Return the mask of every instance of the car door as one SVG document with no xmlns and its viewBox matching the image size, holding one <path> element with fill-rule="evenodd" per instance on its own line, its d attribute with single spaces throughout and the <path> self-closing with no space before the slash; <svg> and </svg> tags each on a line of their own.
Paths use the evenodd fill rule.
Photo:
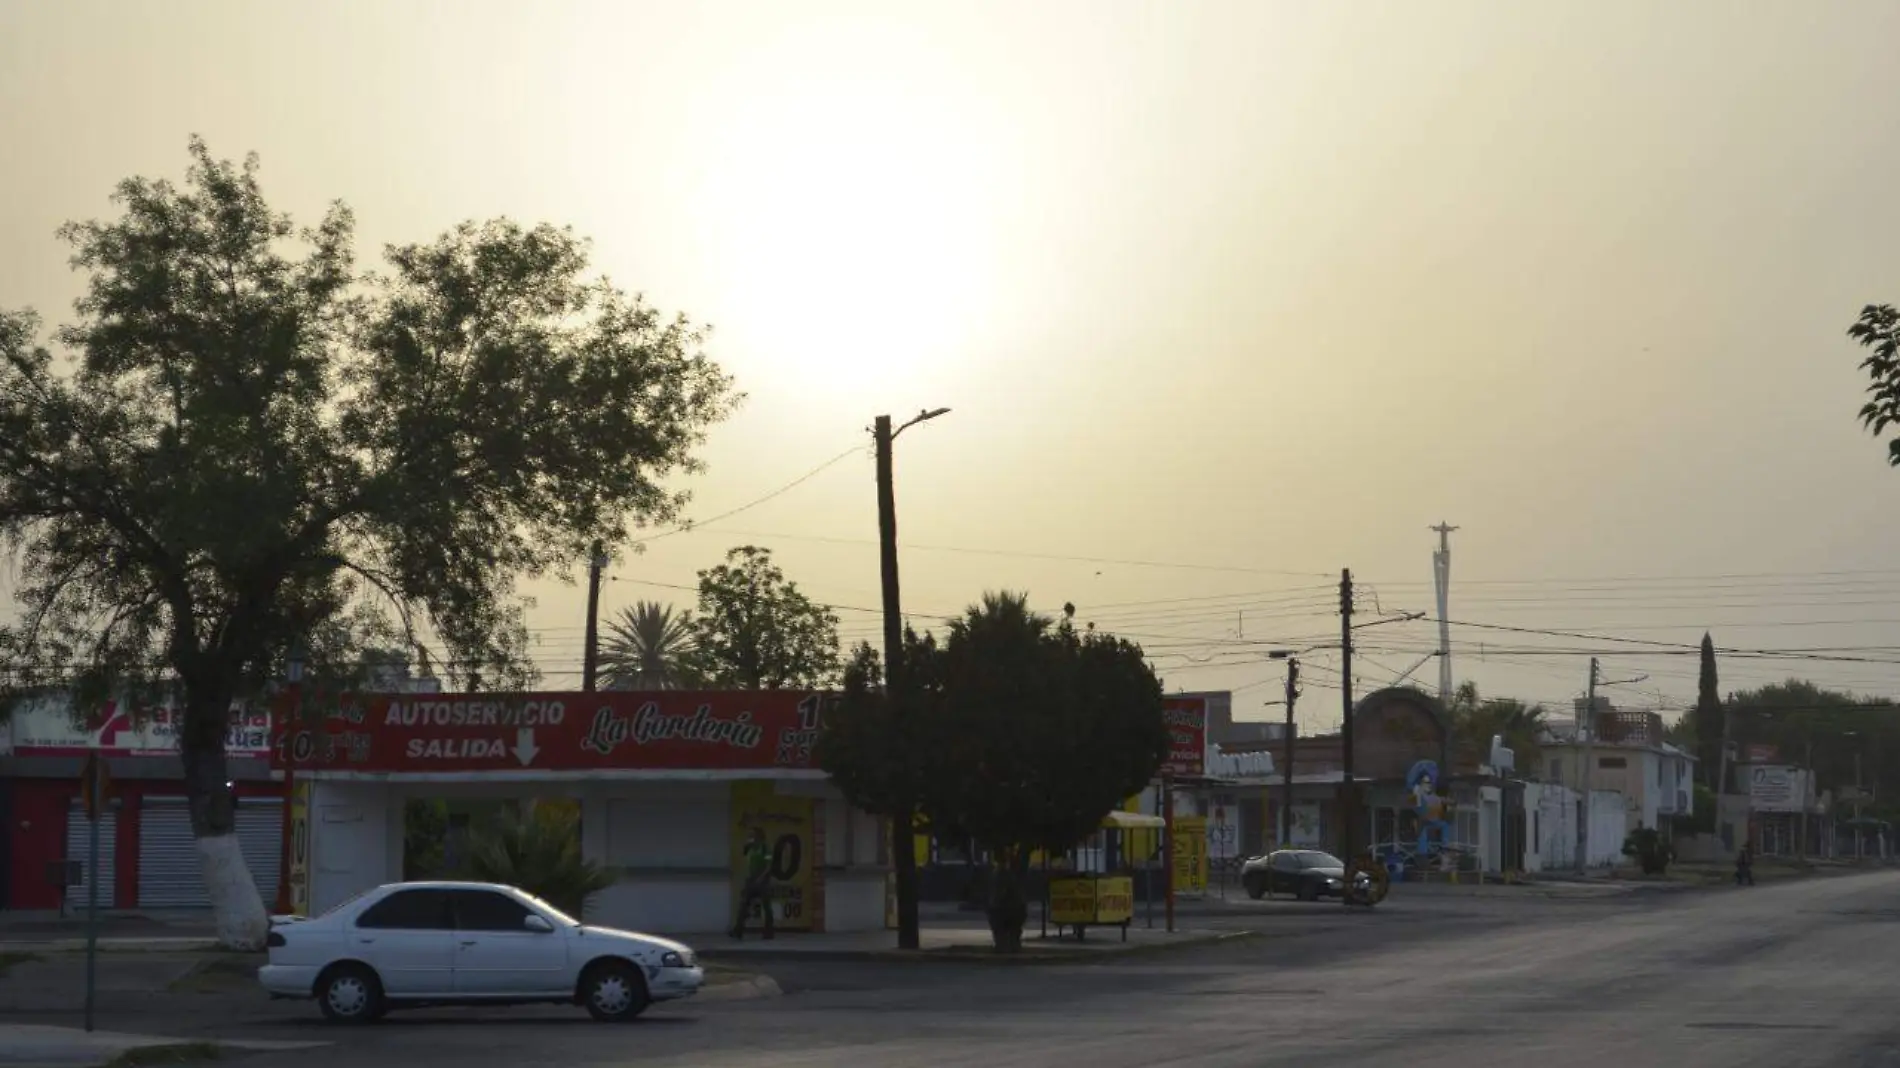
<svg viewBox="0 0 1900 1068">
<path fill-rule="evenodd" d="M 456 943 L 447 893 L 439 889 L 399 889 L 364 909 L 351 926 L 349 951 L 375 969 L 388 996 L 397 999 L 452 995 Z"/>
<path fill-rule="evenodd" d="M 455 989 L 460 996 L 532 995 L 572 993 L 574 984 L 568 974 L 568 940 L 565 928 L 550 923 L 550 930 L 530 930 L 526 925 L 529 915 L 539 915 L 518 898 L 500 891 L 481 889 L 460 889 L 449 892 L 456 928 Z"/>
<path fill-rule="evenodd" d="M 1300 877 L 1300 864 L 1296 853 L 1285 852 L 1274 854 L 1270 861 L 1269 878 L 1269 885 L 1273 893 L 1298 893 Z"/>
</svg>

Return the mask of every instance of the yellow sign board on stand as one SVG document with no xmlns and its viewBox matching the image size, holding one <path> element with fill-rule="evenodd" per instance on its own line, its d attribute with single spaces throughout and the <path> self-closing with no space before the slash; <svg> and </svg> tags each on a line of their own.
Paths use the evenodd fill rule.
<svg viewBox="0 0 1900 1068">
<path fill-rule="evenodd" d="M 291 914 L 306 918 L 309 913 L 310 823 L 311 783 L 304 780 L 293 781 L 289 802 L 290 807 L 291 836 L 289 869 Z"/>
<path fill-rule="evenodd" d="M 813 799 L 776 795 L 772 782 L 747 780 L 732 783 L 730 846 L 734 904 L 742 894 L 747 871 L 744 848 L 755 828 L 763 833 L 769 854 L 775 927 L 789 930 L 811 930 L 813 925 L 812 870 L 823 859 L 814 855 Z M 747 921 L 749 925 L 763 924 L 756 904 Z"/>
<path fill-rule="evenodd" d="M 1173 838 L 1174 886 L 1177 893 L 1204 894 L 1207 888 L 1209 870 L 1207 850 L 1207 818 L 1203 816 L 1176 816 L 1170 829 Z"/>
</svg>

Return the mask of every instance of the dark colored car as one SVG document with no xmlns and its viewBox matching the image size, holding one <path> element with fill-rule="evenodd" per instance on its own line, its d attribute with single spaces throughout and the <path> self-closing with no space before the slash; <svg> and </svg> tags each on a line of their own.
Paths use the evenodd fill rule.
<svg viewBox="0 0 1900 1068">
<path fill-rule="evenodd" d="M 1242 867 L 1241 882 L 1250 897 L 1256 899 L 1276 894 L 1290 894 L 1306 902 L 1329 896 L 1343 896 L 1345 865 L 1339 858 L 1318 850 L 1288 849 L 1249 859 Z"/>
</svg>

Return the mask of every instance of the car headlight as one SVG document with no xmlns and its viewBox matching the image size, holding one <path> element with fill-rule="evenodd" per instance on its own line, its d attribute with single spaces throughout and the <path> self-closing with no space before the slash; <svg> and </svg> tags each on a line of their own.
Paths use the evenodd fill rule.
<svg viewBox="0 0 1900 1068">
<path fill-rule="evenodd" d="M 1342 881 L 1338 878 L 1329 877 L 1326 881 L 1328 886 L 1335 887 L 1342 885 Z"/>
<path fill-rule="evenodd" d="M 660 958 L 661 966 L 668 968 L 684 968 L 691 967 L 693 962 L 691 954 L 684 954 L 674 951 L 666 951 Z"/>
</svg>

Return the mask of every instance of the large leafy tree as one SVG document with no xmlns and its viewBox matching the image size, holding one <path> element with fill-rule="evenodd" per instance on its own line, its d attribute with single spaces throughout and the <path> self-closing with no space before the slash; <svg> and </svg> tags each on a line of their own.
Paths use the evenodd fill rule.
<svg viewBox="0 0 1900 1068">
<path fill-rule="evenodd" d="M 699 573 L 698 607 L 693 619 L 694 652 L 690 659 L 691 668 L 709 685 L 754 690 L 815 689 L 834 683 L 840 662 L 836 614 L 809 599 L 774 562 L 769 550 L 753 546 L 730 549 L 723 563 Z"/>
<path fill-rule="evenodd" d="M 610 620 L 599 658 L 604 687 L 615 690 L 662 690 L 686 688 L 698 684 L 693 662 L 696 644 L 691 615 L 654 601 L 643 601 L 626 608 Z"/>
<path fill-rule="evenodd" d="M 854 804 L 887 816 L 914 806 L 938 835 L 972 840 L 988 854 L 993 867 L 990 921 L 996 946 L 1005 952 L 1019 948 L 1027 910 L 1022 886 L 1033 852 L 1064 852 L 1097 830 L 1106 814 L 1150 782 L 1169 750 L 1161 687 L 1138 646 L 1103 634 L 1077 632 L 1066 618 L 1060 624 L 1030 611 L 1021 595 L 991 594 L 953 623 L 943 644 L 910 635 L 904 649 L 903 693 L 895 706 L 874 685 L 873 658 L 861 652 L 847 673 L 843 697 L 827 719 L 818 759 Z"/>
<path fill-rule="evenodd" d="M 695 466 L 691 452 L 734 399 L 728 378 L 702 353 L 698 332 L 587 274 L 587 246 L 567 231 L 500 221 L 462 224 L 433 241 L 389 248 L 384 272 L 366 275 L 353 262 L 351 213 L 339 203 L 313 228 L 299 229 L 265 202 L 256 161 L 220 161 L 195 139 L 185 186 L 135 177 L 117 187 L 118 218 L 70 225 L 61 232 L 89 283 L 74 320 L 56 333 L 60 355 L 41 347 L 31 312 L 0 312 L 0 536 L 19 561 L 19 622 L 0 629 L 0 664 L 15 687 L 61 681 L 89 699 L 131 687 L 163 689 L 184 708 L 181 751 L 192 820 L 222 938 L 236 946 L 262 943 L 264 912 L 235 840 L 222 741 L 233 700 L 260 695 L 296 641 L 331 679 L 354 680 L 363 650 L 395 641 L 467 688 L 521 685 L 529 676 L 517 579 L 570 569 L 595 537 L 617 540 L 631 522 L 670 519 L 682 501 L 665 480 Z"/>
</svg>

